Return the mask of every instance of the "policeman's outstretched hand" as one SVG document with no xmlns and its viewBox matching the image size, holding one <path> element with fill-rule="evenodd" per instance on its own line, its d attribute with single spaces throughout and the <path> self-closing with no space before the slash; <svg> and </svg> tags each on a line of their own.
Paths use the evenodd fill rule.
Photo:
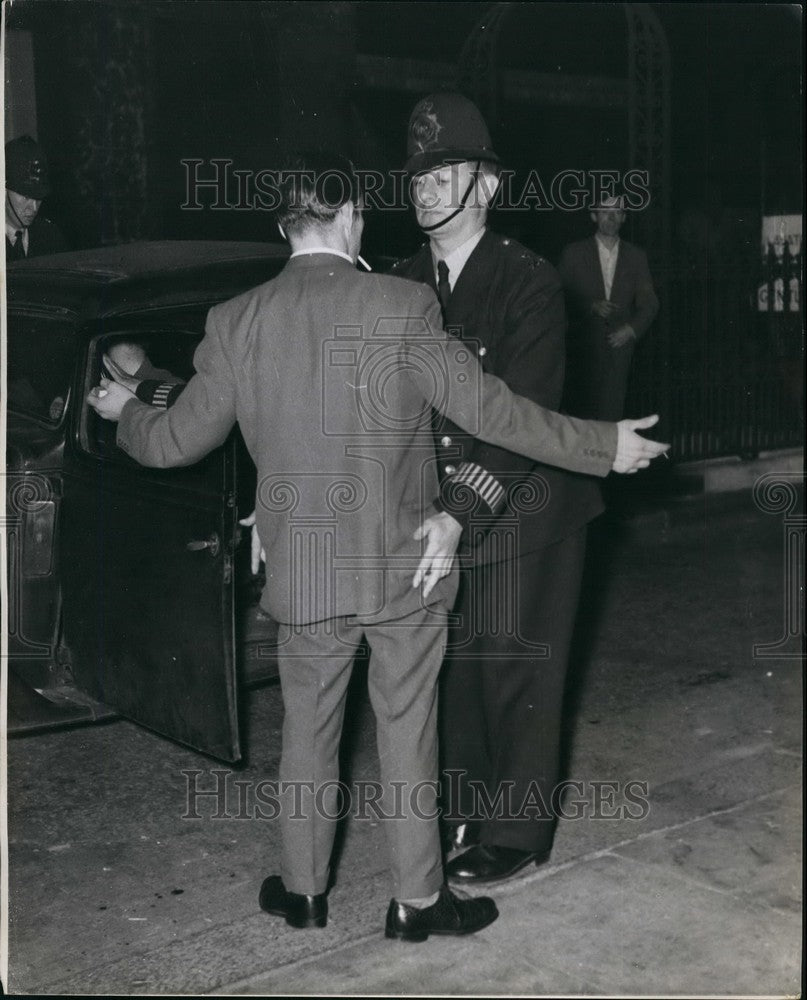
<svg viewBox="0 0 807 1000">
<path fill-rule="evenodd" d="M 133 392 L 118 383 L 102 377 L 99 386 L 92 388 L 86 398 L 87 403 L 104 419 L 112 421 L 119 421 L 124 406 L 129 400 L 136 398 Z"/>
<path fill-rule="evenodd" d="M 636 432 L 654 426 L 659 420 L 658 414 L 647 417 L 633 420 L 622 420 L 617 423 L 618 434 L 617 451 L 612 467 L 614 472 L 631 474 L 649 466 L 651 460 L 666 452 L 671 446 L 644 438 Z"/>
<path fill-rule="evenodd" d="M 427 597 L 439 580 L 448 575 L 452 568 L 454 555 L 460 540 L 462 526 L 449 514 L 442 512 L 425 519 L 423 523 L 415 532 L 413 537 L 418 540 L 426 538 L 426 547 L 414 577 L 412 585 L 414 589 L 423 584 L 423 598 Z"/>
</svg>

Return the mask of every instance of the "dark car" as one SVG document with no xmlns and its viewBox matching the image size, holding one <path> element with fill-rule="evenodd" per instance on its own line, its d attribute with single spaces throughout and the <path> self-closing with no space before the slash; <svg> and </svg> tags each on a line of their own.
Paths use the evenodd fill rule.
<svg viewBox="0 0 807 1000">
<path fill-rule="evenodd" d="M 194 466 L 165 470 L 142 468 L 115 445 L 116 425 L 100 419 L 85 402 L 86 393 L 100 380 L 103 354 L 118 341 L 137 344 L 154 367 L 186 381 L 193 373 L 193 359 L 209 307 L 277 275 L 288 251 L 274 244 L 203 242 L 153 242 L 61 254 L 14 263 L 7 271 L 7 437 L 6 514 L 8 565 L 9 719 L 18 729 L 37 725 L 36 703 L 45 704 L 54 721 L 97 718 L 112 710 L 195 748 L 227 760 L 239 759 L 236 637 L 245 627 L 244 601 L 254 607 L 255 588 L 248 567 L 248 540 L 236 523 L 254 506 L 255 473 L 236 428 L 226 443 Z M 260 676 L 263 661 L 253 656 L 251 675 Z M 242 600 L 236 615 L 236 581 Z"/>
</svg>

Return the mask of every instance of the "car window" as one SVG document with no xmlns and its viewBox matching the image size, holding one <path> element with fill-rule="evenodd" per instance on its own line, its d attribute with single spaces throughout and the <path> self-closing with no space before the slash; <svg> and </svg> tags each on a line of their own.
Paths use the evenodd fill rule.
<svg viewBox="0 0 807 1000">
<path fill-rule="evenodd" d="M 98 384 L 104 371 L 104 357 L 108 357 L 135 379 L 164 387 L 164 391 L 155 398 L 164 405 L 172 388 L 181 394 L 181 386 L 194 375 L 193 356 L 203 332 L 172 329 L 151 329 L 133 328 L 95 337 L 90 343 L 84 382 L 86 390 Z M 94 456 L 129 466 L 137 466 L 136 462 L 118 447 L 116 440 L 117 424 L 103 419 L 86 403 L 83 408 L 79 438 L 82 447 Z M 161 479 L 180 475 L 187 486 L 194 482 L 201 486 L 220 489 L 220 461 L 217 450 L 196 464 L 181 470 L 160 470 Z"/>
<path fill-rule="evenodd" d="M 46 423 L 54 425 L 60 421 L 64 412 L 69 388 L 73 376 L 75 357 L 75 330 L 73 322 L 60 318 L 10 311 L 8 315 L 7 357 L 7 393 L 8 405 L 11 410 L 32 416 Z"/>
</svg>

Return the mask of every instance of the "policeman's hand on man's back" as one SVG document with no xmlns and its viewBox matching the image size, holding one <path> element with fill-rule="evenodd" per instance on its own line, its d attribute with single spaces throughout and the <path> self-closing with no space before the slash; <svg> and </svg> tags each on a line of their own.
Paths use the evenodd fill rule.
<svg viewBox="0 0 807 1000">
<path fill-rule="evenodd" d="M 413 536 L 416 540 L 426 540 L 426 546 L 411 585 L 415 588 L 422 585 L 422 597 L 427 598 L 436 584 L 451 571 L 456 550 L 459 544 L 462 531 L 462 525 L 447 512 L 441 512 L 427 518 L 416 530 Z"/>
<path fill-rule="evenodd" d="M 659 420 L 658 414 L 634 420 L 625 419 L 617 423 L 618 433 L 617 451 L 612 467 L 614 472 L 630 474 L 647 467 L 652 459 L 667 452 L 670 445 L 643 438 L 636 431 L 654 426 Z"/>
</svg>

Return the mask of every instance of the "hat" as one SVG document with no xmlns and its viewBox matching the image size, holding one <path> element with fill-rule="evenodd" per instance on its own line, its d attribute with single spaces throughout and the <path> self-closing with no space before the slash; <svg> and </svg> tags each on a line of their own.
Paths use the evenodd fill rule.
<svg viewBox="0 0 807 1000">
<path fill-rule="evenodd" d="M 479 110 L 470 100 L 458 93 L 447 92 L 429 95 L 420 101 L 415 107 L 410 118 L 407 135 L 407 161 L 405 167 L 407 172 L 414 174 L 453 162 L 472 160 L 499 162 L 499 158 L 493 150 L 489 131 Z"/>
<path fill-rule="evenodd" d="M 5 168 L 6 188 L 23 196 L 38 200 L 45 198 L 50 192 L 47 161 L 39 144 L 31 136 L 25 135 L 9 141 L 5 146 Z"/>
</svg>

